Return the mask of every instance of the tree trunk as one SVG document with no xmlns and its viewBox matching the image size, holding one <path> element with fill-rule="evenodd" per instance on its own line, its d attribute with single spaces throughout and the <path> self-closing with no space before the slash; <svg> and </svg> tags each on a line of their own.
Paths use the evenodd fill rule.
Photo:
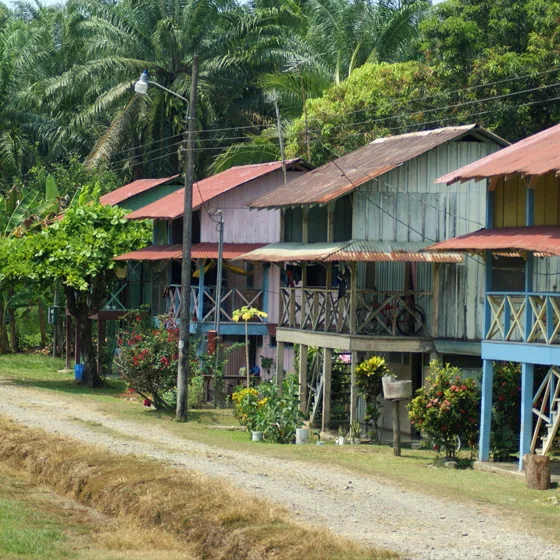
<svg viewBox="0 0 560 560">
<path fill-rule="evenodd" d="M 43 348 L 47 346 L 47 339 L 45 321 L 44 311 L 44 307 L 41 298 L 37 299 L 38 310 L 39 324 L 41 340 L 41 345 Z M 56 354 L 56 348 L 55 351 Z"/>
<path fill-rule="evenodd" d="M 12 353 L 17 353 L 18 351 L 17 331 L 16 324 L 16 320 L 15 311 L 12 307 L 8 307 L 8 314 L 10 322 L 10 348 Z M 9 306 L 9 299 L 13 297 L 14 293 L 11 289 L 8 294 L 8 304 Z"/>
<path fill-rule="evenodd" d="M 523 456 L 523 465 L 525 472 L 527 488 L 541 490 L 547 490 L 551 488 L 551 480 L 550 457 L 546 456 L 532 455 L 528 454 Z"/>
<path fill-rule="evenodd" d="M 69 310 L 75 319 L 77 332 L 77 340 L 81 359 L 80 361 L 84 366 L 84 370 L 82 378 L 82 385 L 86 385 L 92 388 L 98 388 L 104 385 L 103 379 L 98 375 L 97 366 L 96 355 L 92 339 L 92 321 L 88 318 L 97 311 L 97 297 L 94 301 L 93 306 L 89 299 L 91 294 L 84 292 L 78 292 L 70 287 L 66 287 L 65 292 Z"/>
<path fill-rule="evenodd" d="M 104 383 L 97 371 L 97 364 L 96 355 L 92 339 L 92 322 L 88 316 L 82 316 L 77 323 L 78 327 L 78 337 L 80 349 L 81 362 L 84 366 L 84 371 L 82 379 L 82 385 L 86 385 L 92 388 L 97 388 L 102 387 Z"/>
</svg>

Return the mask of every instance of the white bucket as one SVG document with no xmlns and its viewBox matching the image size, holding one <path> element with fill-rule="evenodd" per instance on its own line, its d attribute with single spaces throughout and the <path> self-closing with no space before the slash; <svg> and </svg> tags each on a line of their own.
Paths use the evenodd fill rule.
<svg viewBox="0 0 560 560">
<path fill-rule="evenodd" d="M 305 444 L 309 443 L 309 429 L 307 428 L 297 428 L 296 431 L 296 445 Z"/>
<path fill-rule="evenodd" d="M 252 431 L 252 441 L 254 442 L 258 442 L 263 441 L 263 432 L 261 431 Z"/>
</svg>

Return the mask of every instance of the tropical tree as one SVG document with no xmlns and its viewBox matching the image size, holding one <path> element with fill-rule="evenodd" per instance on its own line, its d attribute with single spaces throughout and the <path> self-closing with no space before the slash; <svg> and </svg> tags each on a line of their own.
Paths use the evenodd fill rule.
<svg viewBox="0 0 560 560">
<path fill-rule="evenodd" d="M 10 256 L 10 263 L 15 276 L 24 277 L 30 282 L 35 282 L 38 286 L 53 285 L 62 286 L 70 314 L 75 317 L 82 361 L 85 367 L 83 383 L 91 387 L 98 387 L 103 383 L 97 372 L 94 348 L 92 342 L 92 322 L 89 318 L 101 309 L 116 278 L 114 256 L 145 246 L 150 240 L 149 228 L 144 223 L 125 220 L 126 211 L 117 207 L 105 206 L 99 203 L 98 194 L 83 190 L 74 205 L 67 209 L 63 218 L 52 223 L 39 232 L 26 236 L 15 245 Z"/>
<path fill-rule="evenodd" d="M 13 188 L 5 195 L 0 194 L 0 246 L 4 254 L 0 258 L 0 354 L 5 352 L 7 348 L 7 336 L 5 316 L 7 311 L 10 325 L 10 345 L 12 352 L 16 352 L 18 348 L 15 310 L 19 307 L 28 305 L 30 301 L 37 301 L 40 315 L 42 315 L 43 303 L 39 293 L 27 283 L 21 281 L 25 279 L 25 271 L 20 269 L 21 263 L 15 263 L 22 274 L 15 274 L 10 264 L 10 253 L 13 247 L 12 240 L 18 240 L 40 225 L 57 213 L 60 207 L 59 194 L 53 177 L 48 177 L 45 183 L 45 191 L 43 195 L 39 190 Z"/>
<path fill-rule="evenodd" d="M 45 137 L 59 149 L 89 150 L 88 162 L 93 165 L 101 161 L 111 161 L 114 169 L 133 168 L 136 174 L 169 174 L 181 168 L 180 146 L 185 126 L 186 103 L 156 87 L 151 87 L 147 95 L 135 95 L 133 86 L 142 71 L 147 69 L 151 80 L 185 97 L 189 95 L 193 55 L 200 58 L 198 128 L 219 129 L 260 124 L 262 103 L 254 77 L 273 68 L 275 58 L 282 56 L 277 27 L 254 16 L 249 6 L 232 0 L 194 0 L 190 2 L 153 0 L 123 0 L 114 4 L 100 0 L 70 0 L 67 9 L 74 39 L 83 45 L 85 57 L 64 72 L 38 82 L 26 94 L 27 101 L 36 100 L 52 115 L 61 106 L 66 108 L 58 127 L 46 132 Z M 198 167 L 203 166 L 229 138 L 240 135 L 228 130 L 204 135 L 197 150 Z"/>
</svg>

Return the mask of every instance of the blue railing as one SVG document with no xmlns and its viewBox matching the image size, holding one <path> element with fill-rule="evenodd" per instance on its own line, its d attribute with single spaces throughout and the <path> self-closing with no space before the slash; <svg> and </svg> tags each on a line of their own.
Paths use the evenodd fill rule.
<svg viewBox="0 0 560 560">
<path fill-rule="evenodd" d="M 246 306 L 262 309 L 263 301 L 263 289 L 257 288 L 243 287 L 239 288 L 226 288 L 222 290 L 220 306 L 221 316 L 221 322 L 233 322 L 232 315 L 234 310 Z M 192 286 L 190 304 L 191 316 L 196 316 L 196 320 L 200 322 L 215 322 L 217 307 L 217 290 L 212 287 L 204 287 L 201 299 L 199 286 Z M 176 317 L 180 317 L 180 305 L 182 294 L 180 285 L 171 284 L 168 288 L 168 311 L 173 313 Z M 266 319 L 256 318 L 253 322 L 266 323 Z"/>
<path fill-rule="evenodd" d="M 487 292 L 486 296 L 485 319 L 485 339 L 490 340 L 552 344 L 560 344 L 560 293 L 556 292 Z"/>
</svg>

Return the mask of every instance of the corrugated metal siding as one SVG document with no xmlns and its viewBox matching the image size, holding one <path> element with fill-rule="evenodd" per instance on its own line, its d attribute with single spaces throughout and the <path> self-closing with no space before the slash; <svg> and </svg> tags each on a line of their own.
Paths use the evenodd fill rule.
<svg viewBox="0 0 560 560">
<path fill-rule="evenodd" d="M 498 146 L 490 143 L 462 142 L 450 142 L 416 158 L 381 176 L 378 181 L 372 180 L 356 189 L 354 204 L 353 237 L 385 241 L 440 241 L 484 227 L 486 204 L 486 182 L 457 184 L 450 187 L 434 183 L 435 179 L 442 175 L 498 150 Z M 466 258 L 463 265 L 439 265 L 441 269 L 438 336 L 443 338 L 478 339 L 482 338 L 484 268 L 480 259 Z M 377 287 L 402 286 L 403 267 L 388 268 L 386 263 L 376 263 L 376 277 Z M 428 284 L 428 273 L 425 267 L 421 272 L 422 282 Z M 389 276 L 393 272 L 393 281 Z"/>
<path fill-rule="evenodd" d="M 275 210 L 258 212 L 250 209 L 246 206 L 257 197 L 272 191 L 283 183 L 283 176 L 281 171 L 275 171 L 216 197 L 211 202 L 211 206 L 222 210 L 224 221 L 224 242 L 241 243 L 271 243 L 280 241 L 280 210 Z M 216 224 L 206 212 L 201 212 L 201 241 L 217 242 L 219 235 L 216 229 Z M 288 172 L 288 178 L 294 179 L 304 174 L 304 172 Z"/>
</svg>

